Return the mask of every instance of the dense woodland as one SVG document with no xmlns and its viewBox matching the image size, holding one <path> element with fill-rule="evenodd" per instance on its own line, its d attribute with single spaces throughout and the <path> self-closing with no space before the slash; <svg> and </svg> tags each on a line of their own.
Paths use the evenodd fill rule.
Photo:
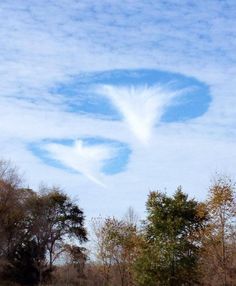
<svg viewBox="0 0 236 286">
<path fill-rule="evenodd" d="M 91 226 L 88 233 L 85 226 L 85 215 L 81 206 L 58 187 L 41 185 L 38 190 L 33 190 L 24 184 L 18 170 L 9 161 L 0 160 L 0 285 L 44 285 L 131 286 L 172 286 L 177 285 L 231 286 L 236 285 L 236 214 L 235 185 L 230 178 L 223 176 L 217 176 L 209 188 L 206 201 L 200 202 L 190 198 L 179 186 L 172 197 L 164 192 L 155 191 L 149 192 L 146 203 L 146 218 L 139 222 L 133 210 L 129 209 L 123 219 L 112 217 L 103 218 L 99 216 L 86 224 Z"/>
</svg>

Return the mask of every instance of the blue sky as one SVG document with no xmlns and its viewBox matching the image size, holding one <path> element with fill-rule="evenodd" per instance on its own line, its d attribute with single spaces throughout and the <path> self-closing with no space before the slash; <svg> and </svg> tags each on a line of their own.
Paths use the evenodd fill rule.
<svg viewBox="0 0 236 286">
<path fill-rule="evenodd" d="M 122 1 L 30 0 L 7 0 L 0 3 L 0 117 L 0 157 L 11 160 L 20 166 L 27 182 L 35 188 L 42 182 L 59 185 L 72 196 L 78 198 L 88 217 L 103 215 L 122 215 L 130 205 L 143 217 L 148 191 L 160 189 L 172 193 L 180 183 L 186 192 L 199 199 L 205 198 L 210 181 L 216 171 L 235 177 L 236 157 L 235 143 L 236 105 L 235 87 L 236 81 L 236 5 L 235 1 L 208 0 L 204 1 L 142 1 L 128 0 Z"/>
</svg>

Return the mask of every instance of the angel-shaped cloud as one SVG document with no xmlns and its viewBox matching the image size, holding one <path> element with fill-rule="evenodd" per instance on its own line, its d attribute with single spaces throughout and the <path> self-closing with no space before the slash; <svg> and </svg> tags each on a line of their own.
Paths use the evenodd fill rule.
<svg viewBox="0 0 236 286">
<path fill-rule="evenodd" d="M 79 172 L 85 176 L 92 181 L 101 186 L 105 187 L 104 183 L 100 180 L 100 171 L 102 167 L 104 161 L 109 159 L 114 156 L 115 152 L 114 148 L 110 147 L 107 145 L 97 144 L 99 145 L 87 145 L 81 140 L 76 140 L 72 146 L 67 146 L 62 144 L 54 143 L 49 143 L 44 147 L 51 157 L 62 163 L 63 165 L 75 170 Z"/>
<path fill-rule="evenodd" d="M 177 95 L 177 92 L 169 91 L 164 89 L 159 86 L 122 86 L 102 85 L 97 88 L 98 92 L 106 96 L 119 111 L 122 115 L 124 120 L 127 124 L 134 135 L 143 143 L 148 143 L 155 125 L 162 115 L 167 104 L 169 104 L 172 98 Z"/>
</svg>

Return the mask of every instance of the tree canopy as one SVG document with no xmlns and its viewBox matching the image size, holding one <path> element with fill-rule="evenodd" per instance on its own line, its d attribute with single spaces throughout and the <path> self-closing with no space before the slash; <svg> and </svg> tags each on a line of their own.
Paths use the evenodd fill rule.
<svg viewBox="0 0 236 286">
<path fill-rule="evenodd" d="M 164 193 L 158 192 L 150 192 L 146 206 L 148 215 L 145 225 L 144 234 L 146 242 L 144 246 L 142 254 L 138 260 L 136 265 L 137 273 L 137 277 L 140 285 L 193 285 L 197 280 L 196 269 L 199 245 L 198 233 L 204 226 L 207 216 L 198 212 L 199 203 L 193 199 L 188 199 L 188 196 L 179 187 L 172 198 Z"/>
</svg>

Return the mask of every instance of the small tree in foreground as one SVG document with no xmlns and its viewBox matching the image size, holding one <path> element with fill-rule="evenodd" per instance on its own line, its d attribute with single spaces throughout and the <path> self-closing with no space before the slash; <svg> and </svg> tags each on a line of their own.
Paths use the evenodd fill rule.
<svg viewBox="0 0 236 286">
<path fill-rule="evenodd" d="M 139 237 L 136 224 L 132 222 L 130 215 L 129 219 L 121 220 L 114 218 L 106 218 L 105 220 L 99 219 L 95 219 L 93 226 L 97 242 L 97 254 L 98 264 L 100 264 L 103 274 L 104 280 L 102 285 L 116 285 L 127 286 L 134 285 L 133 278 L 133 264 L 136 259 L 139 252 L 140 246 L 140 237 Z"/>
<path fill-rule="evenodd" d="M 200 244 L 199 231 L 203 228 L 206 221 L 206 212 L 199 212 L 201 205 L 193 199 L 188 199 L 188 196 L 182 192 L 181 188 L 178 188 L 172 198 L 163 193 L 157 192 L 151 192 L 148 197 L 147 206 L 148 217 L 145 226 L 144 233 L 145 243 L 141 254 L 136 263 L 136 277 L 139 285 L 162 286 L 192 285 L 198 281 L 197 270 L 197 263 Z"/>
</svg>

